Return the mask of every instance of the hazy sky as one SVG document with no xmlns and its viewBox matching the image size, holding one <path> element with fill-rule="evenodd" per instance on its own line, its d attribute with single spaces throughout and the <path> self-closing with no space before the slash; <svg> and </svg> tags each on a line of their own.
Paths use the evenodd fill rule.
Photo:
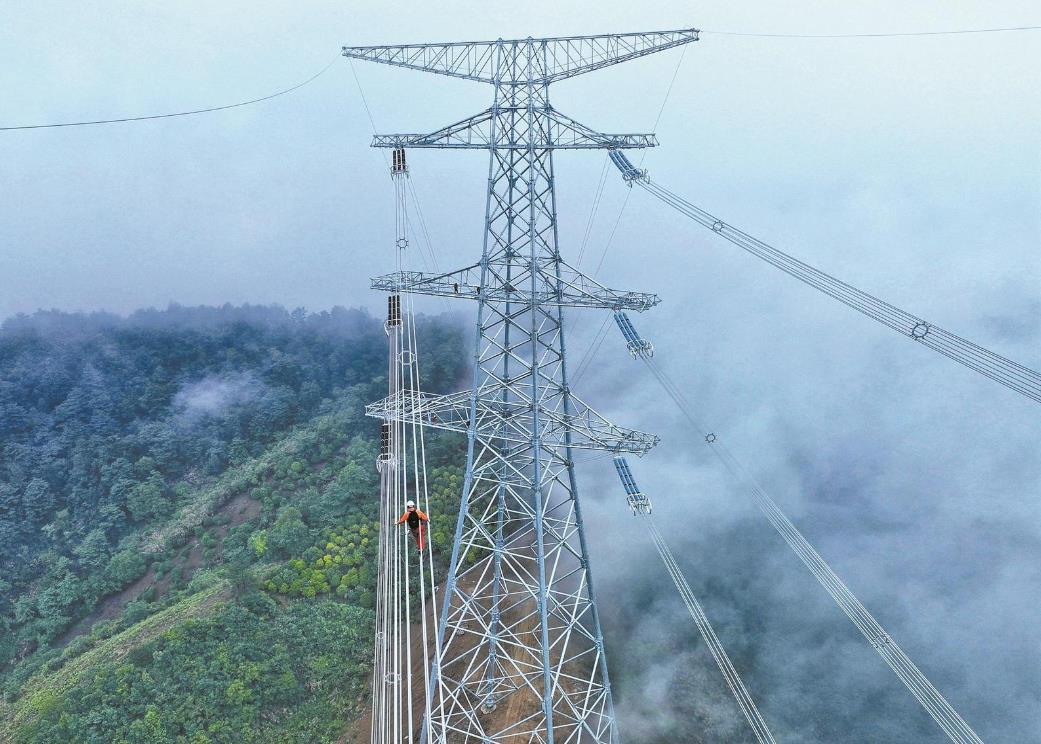
<svg viewBox="0 0 1041 744">
<path fill-rule="evenodd" d="M 633 193 L 598 278 L 618 288 L 657 291 L 665 302 L 634 322 L 658 344 L 660 361 L 684 386 L 709 422 L 986 741 L 1041 740 L 1041 634 L 1035 611 L 1041 586 L 1041 464 L 1037 405 L 892 333 L 735 249 L 638 192 Z M 644 161 L 656 180 L 747 231 L 877 295 L 1036 369 L 1041 364 L 1041 32 L 855 40 L 761 39 L 707 34 L 687 51 L 657 131 L 663 145 Z M 0 316 L 42 308 L 128 312 L 144 305 L 272 302 L 318 310 L 335 304 L 379 306 L 367 277 L 390 270 L 393 193 L 346 60 L 292 96 L 231 112 L 131 125 L 0 133 Z M 165 112 L 257 97 L 306 78 L 335 58 L 340 45 L 592 33 L 696 26 L 709 30 L 822 33 L 1041 25 L 1035 2 L 801 3 L 549 3 L 262 3 L 228 2 L 23 3 L 0 11 L 0 125 Z M 712 586 L 710 607 L 725 644 L 759 643 L 750 687 L 787 741 L 895 741 L 880 731 L 887 720 L 916 741 L 943 741 L 942 736 L 785 547 L 727 484 L 648 379 L 640 379 L 613 334 L 579 387 L 618 422 L 664 434 L 663 445 L 633 469 L 653 499 L 696 589 Z M 430 151 L 409 153 L 413 176 L 442 268 L 474 262 L 480 251 L 486 154 Z M 554 86 L 554 104 L 587 125 L 608 132 L 650 131 L 681 55 L 673 51 Z M 354 63 L 380 131 L 429 131 L 488 106 L 490 87 L 358 63 Z M 582 465 L 594 563 L 613 597 L 663 577 L 649 554 L 614 544 L 633 529 L 605 460 Z M 578 252 L 604 155 L 563 152 L 557 160 L 563 253 Z M 583 265 L 595 267 L 627 191 L 611 172 Z M 654 630 L 692 636 L 677 600 L 663 599 Z M 624 711 L 654 728 L 646 703 L 631 693 Z M 573 349 L 601 323 L 584 318 Z M 713 673 L 702 648 L 689 664 Z M 606 618 L 626 623 L 623 603 Z"/>
</svg>

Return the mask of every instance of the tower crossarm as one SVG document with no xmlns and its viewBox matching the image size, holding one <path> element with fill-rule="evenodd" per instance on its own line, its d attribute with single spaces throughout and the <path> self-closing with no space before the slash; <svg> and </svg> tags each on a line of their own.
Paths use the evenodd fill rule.
<svg viewBox="0 0 1041 744">
<path fill-rule="evenodd" d="M 659 436 L 616 426 L 572 394 L 570 412 L 550 400 L 537 405 L 537 411 L 542 436 L 547 445 L 563 447 L 566 435 L 570 434 L 570 448 L 643 455 L 659 442 Z M 399 421 L 464 433 L 468 431 L 472 391 L 462 391 L 445 395 L 440 395 L 412 390 L 403 390 L 366 406 L 366 415 L 388 421 Z M 478 391 L 476 409 L 476 431 L 482 439 L 516 447 L 530 442 L 532 422 L 536 407 L 531 401 L 502 399 L 502 386 L 492 385 Z"/>
<path fill-rule="evenodd" d="M 538 286 L 547 288 L 542 291 L 531 292 L 530 274 L 516 275 L 509 280 L 495 271 L 492 263 L 484 276 L 489 283 L 481 285 L 481 264 L 476 264 L 456 271 L 440 274 L 412 271 L 397 272 L 374 278 L 370 284 L 373 289 L 394 293 L 406 292 L 466 299 L 568 307 L 583 307 L 642 312 L 659 304 L 661 298 L 652 293 L 612 290 L 560 261 L 560 280 L 554 285 L 540 282 Z M 540 276 L 552 270 L 550 266 L 540 266 L 537 270 Z"/>
<path fill-rule="evenodd" d="M 556 38 L 542 40 L 546 46 L 546 83 L 575 76 L 698 40 L 699 29 L 681 29 L 678 30 Z"/>
<path fill-rule="evenodd" d="M 343 57 L 352 58 L 488 83 L 493 83 L 496 58 L 496 42 L 459 42 L 425 44 L 342 47 Z"/>
<path fill-rule="evenodd" d="M 657 137 L 652 133 L 614 134 L 598 132 L 546 105 L 540 109 L 542 126 L 531 141 L 497 142 L 493 130 L 495 118 L 509 112 L 510 106 L 496 106 L 427 134 L 376 134 L 372 141 L 372 147 L 389 148 L 405 148 L 527 150 L 531 146 L 541 149 L 639 149 L 658 146 Z"/>
<path fill-rule="evenodd" d="M 616 34 L 444 43 L 361 46 L 344 46 L 341 53 L 346 57 L 487 83 L 513 85 L 547 84 L 698 40 L 698 29 L 673 30 Z M 528 64 L 530 59 L 537 63 L 534 67 Z"/>
<path fill-rule="evenodd" d="M 491 124 L 494 114 L 494 109 L 488 109 L 477 114 L 427 134 L 375 134 L 372 141 L 372 147 L 393 148 L 416 148 L 459 149 L 464 148 L 487 149 L 491 138 Z"/>
</svg>

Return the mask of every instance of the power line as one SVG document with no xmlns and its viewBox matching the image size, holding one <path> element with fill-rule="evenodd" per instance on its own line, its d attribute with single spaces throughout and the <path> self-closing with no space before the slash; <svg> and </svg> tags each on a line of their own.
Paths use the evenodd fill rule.
<svg viewBox="0 0 1041 744">
<path fill-rule="evenodd" d="M 708 617 L 683 574 L 672 552 L 653 519 L 650 498 L 638 488 L 630 467 L 624 457 L 617 454 L 614 458 L 614 465 L 626 494 L 626 498 L 633 515 L 645 524 L 660 557 L 691 617 L 694 621 L 736 701 L 760 744 L 776 744 L 774 737 L 711 624 Z"/>
<path fill-rule="evenodd" d="M 631 190 L 626 195 L 620 208 L 598 262 L 591 276 L 595 278 L 601 270 L 625 212 L 631 194 Z M 678 59 L 661 105 L 651 129 L 652 132 L 656 131 L 670 97 L 688 48 L 684 46 Z M 580 263 L 584 253 L 590 229 L 601 199 L 606 172 L 607 164 L 605 160 L 605 171 L 598 187 L 600 195 L 595 198 L 593 212 L 590 216 L 590 222 L 587 226 L 587 232 L 578 255 L 577 267 Z M 578 373 L 575 377 L 574 382 L 585 371 L 584 367 L 596 354 L 599 350 L 599 345 L 603 340 L 602 336 L 598 342 L 595 336 L 586 351 Z M 641 166 L 647 153 L 645 148 L 641 154 Z M 601 328 L 601 333 L 607 322 L 606 318 Z"/>
<path fill-rule="evenodd" d="M 775 744 L 776 741 L 752 697 L 722 645 L 703 608 L 697 599 L 683 574 L 672 552 L 651 516 L 647 515 L 645 519 L 656 548 L 685 605 L 701 634 L 736 701 L 760 744 Z"/>
<path fill-rule="evenodd" d="M 756 481 L 751 474 L 727 448 L 718 435 L 702 424 L 682 389 L 652 357 L 654 348 L 638 335 L 625 313 L 615 313 L 619 327 L 627 341 L 630 354 L 642 361 L 697 434 L 701 437 L 737 484 L 746 492 L 771 524 L 856 627 L 929 714 L 955 744 L 983 744 L 978 736 L 877 621 Z"/>
<path fill-rule="evenodd" d="M 0 131 L 30 130 L 37 129 L 71 127 L 132 122 L 150 120 L 188 116 L 225 110 L 252 105 L 291 93 L 309 84 L 325 73 L 335 62 L 336 62 L 337 56 L 317 73 L 296 85 L 262 97 L 225 105 L 187 111 L 150 115 L 97 120 L 39 124 L 0 127 Z"/>
<path fill-rule="evenodd" d="M 823 34 L 774 33 L 764 33 L 700 30 L 700 34 L 708 34 L 743 37 L 770 38 L 819 39 L 870 38 L 905 37 L 936 36 L 991 33 L 1041 30 L 1041 26 L 1018 26 L 990 28 L 909 32 L 853 33 Z"/>
<path fill-rule="evenodd" d="M 426 221 L 418 194 L 410 176 L 406 180 L 407 186 L 413 198 L 412 202 L 415 207 L 419 222 L 415 225 L 406 212 L 405 218 L 409 227 L 415 235 L 421 261 L 428 270 L 432 269 L 434 273 L 440 273 L 436 251 Z M 352 59 L 348 58 L 350 69 L 360 98 L 370 124 L 373 136 L 377 137 L 377 129 L 372 111 Z M 380 154 L 385 164 L 389 167 L 385 151 L 381 150 Z M 447 298 L 441 297 L 442 303 L 448 303 Z"/>
<path fill-rule="evenodd" d="M 679 387 L 657 363 L 644 354 L 638 355 L 694 429 L 703 439 L 737 483 L 741 485 L 771 524 L 837 604 L 926 711 L 955 744 L 983 744 L 977 734 L 911 660 L 754 479 L 749 472 L 730 452 L 715 433 L 710 432 L 695 418 L 692 407 Z"/>
<path fill-rule="evenodd" d="M 621 152 L 612 152 L 612 159 L 630 184 L 635 183 L 685 216 L 707 228 L 756 257 L 853 309 L 913 340 L 1041 404 L 1041 373 L 1019 364 L 859 289 L 749 235 L 650 180 L 645 172 L 634 167 Z"/>
</svg>

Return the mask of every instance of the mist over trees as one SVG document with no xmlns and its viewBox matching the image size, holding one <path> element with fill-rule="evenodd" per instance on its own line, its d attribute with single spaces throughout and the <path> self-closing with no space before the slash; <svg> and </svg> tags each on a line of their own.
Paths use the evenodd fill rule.
<svg viewBox="0 0 1041 744">
<path fill-rule="evenodd" d="M 375 549 L 368 537 L 378 513 L 378 483 L 374 466 L 378 423 L 364 417 L 364 404 L 386 394 L 386 340 L 381 319 L 343 307 L 316 314 L 273 307 L 171 308 L 122 316 L 47 312 L 10 318 L 0 330 L 0 741 L 128 741 L 333 740 L 357 714 L 367 672 Z M 461 331 L 450 318 L 420 319 L 426 389 L 455 388 L 461 374 Z M 431 439 L 432 485 L 441 511 L 457 508 L 459 442 L 436 436 Z"/>
</svg>

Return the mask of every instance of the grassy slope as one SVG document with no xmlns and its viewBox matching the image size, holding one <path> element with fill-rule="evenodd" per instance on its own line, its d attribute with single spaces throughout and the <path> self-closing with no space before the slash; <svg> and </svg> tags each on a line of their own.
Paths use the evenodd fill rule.
<svg viewBox="0 0 1041 744">
<path fill-rule="evenodd" d="M 213 585 L 187 597 L 176 604 L 148 617 L 120 633 L 102 641 L 89 650 L 68 660 L 56 670 L 42 672 L 32 676 L 23 687 L 21 696 L 12 704 L 0 703 L 0 733 L 5 741 L 14 737 L 18 730 L 32 724 L 34 720 L 46 714 L 58 704 L 61 698 L 101 665 L 115 663 L 125 658 L 130 651 L 156 638 L 163 633 L 181 623 L 207 614 L 220 602 L 222 594 L 227 588 L 227 582 L 217 580 Z"/>
<path fill-rule="evenodd" d="M 10 741 L 16 733 L 55 707 L 65 695 L 100 666 L 118 662 L 136 647 L 143 645 L 183 622 L 204 616 L 218 607 L 221 595 L 229 586 L 225 580 L 217 580 L 213 585 L 153 614 L 112 637 L 102 640 L 85 651 L 70 649 L 58 666 L 53 662 L 31 677 L 22 687 L 18 698 L 10 704 L 0 699 L 0 741 Z M 140 549 L 143 554 L 159 554 L 185 539 L 228 501 L 266 480 L 277 463 L 312 449 L 333 431 L 347 429 L 357 414 L 349 410 L 338 410 L 318 417 L 293 429 L 259 456 L 227 470 L 212 483 L 197 488 L 184 505 L 162 525 L 147 532 L 141 538 Z"/>
<path fill-rule="evenodd" d="M 266 479 L 277 462 L 312 448 L 331 431 L 345 425 L 356 416 L 352 411 L 341 410 L 333 413 L 319 416 L 303 426 L 294 429 L 260 456 L 225 471 L 214 484 L 199 489 L 175 515 L 162 526 L 147 533 L 141 542 L 141 551 L 146 554 L 155 554 L 167 549 L 174 542 L 185 538 L 221 506 L 236 495 L 248 492 L 251 487 Z"/>
<path fill-rule="evenodd" d="M 343 444 L 328 460 L 317 455 L 318 450 L 359 430 L 358 412 L 346 406 L 297 426 L 261 454 L 227 470 L 213 482 L 196 486 L 184 499 L 180 508 L 160 525 L 142 533 L 136 541 L 142 553 L 168 558 L 177 550 L 182 565 L 189 561 L 192 532 L 203 527 L 228 504 L 273 490 L 283 492 L 282 506 L 297 503 L 304 489 L 300 485 L 305 478 L 327 488 L 346 464 Z M 214 616 L 220 608 L 236 603 L 218 558 L 209 570 L 200 566 L 211 585 L 192 593 L 171 604 L 177 594 L 172 590 L 163 608 L 105 639 L 105 625 L 96 626 L 94 633 L 71 642 L 58 659 L 51 660 L 26 680 L 16 699 L 7 704 L 0 700 L 0 741 L 31 741 L 38 722 L 63 716 L 69 701 L 83 694 L 96 679 L 123 663 L 134 649 L 147 645 L 189 621 Z M 447 513 L 457 488 L 458 474 L 438 468 L 431 485 Z M 258 579 L 290 569 L 269 552 L 252 557 L 249 573 Z M 354 516 L 344 522 L 339 520 L 314 526 L 320 534 L 312 541 L 328 549 L 327 539 L 338 539 L 338 533 L 327 534 L 330 527 L 346 535 L 349 524 L 359 524 Z M 355 716 L 360 700 L 340 701 L 339 710 L 328 709 L 328 715 L 343 716 L 341 730 Z M 282 605 L 319 601 L 296 593 L 285 596 L 273 593 Z M 271 529 L 271 509 L 266 517 L 246 523 L 243 528 Z M 301 472 L 286 472 L 286 462 L 306 462 Z M 346 596 L 347 604 L 355 604 L 358 595 Z M 438 534 L 433 539 L 443 543 L 449 536 Z M 355 675 L 363 679 L 369 672 L 359 669 Z M 336 586 L 323 589 L 329 595 L 336 593 Z M 287 722 L 287 735 L 297 723 Z M 309 701 L 305 708 L 313 709 L 317 701 Z M 366 516 L 362 521 L 372 527 Z"/>
</svg>

